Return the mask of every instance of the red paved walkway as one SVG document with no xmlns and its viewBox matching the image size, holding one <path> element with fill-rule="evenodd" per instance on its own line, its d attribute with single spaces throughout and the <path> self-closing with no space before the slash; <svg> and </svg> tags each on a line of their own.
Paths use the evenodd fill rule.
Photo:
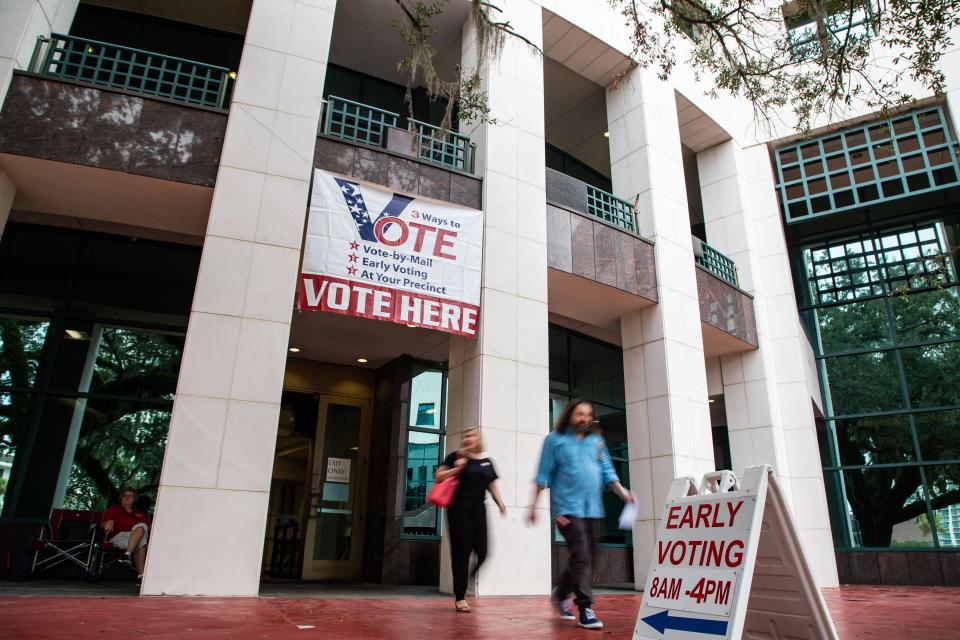
<svg viewBox="0 0 960 640">
<path fill-rule="evenodd" d="M 599 596 L 596 609 L 606 624 L 604 632 L 586 631 L 554 618 L 545 598 L 502 599 L 492 598 L 471 601 L 475 611 L 468 615 L 454 612 L 451 599 L 438 596 L 407 598 L 304 598 L 270 597 L 257 599 L 16 596 L 0 597 L 0 638 L 7 640 L 121 638 L 269 639 L 274 638 L 313 640 L 320 638 L 410 640 L 530 639 L 630 638 L 641 597 L 630 595 Z M 875 640 L 913 638 L 927 640 L 960 639 L 960 588 L 892 587 L 847 587 L 825 592 L 842 640 L 866 639 Z"/>
</svg>

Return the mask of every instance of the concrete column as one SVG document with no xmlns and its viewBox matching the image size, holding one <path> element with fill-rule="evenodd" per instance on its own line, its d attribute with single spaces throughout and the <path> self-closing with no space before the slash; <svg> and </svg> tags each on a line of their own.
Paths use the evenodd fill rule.
<svg viewBox="0 0 960 640">
<path fill-rule="evenodd" d="M 484 226 L 484 269 L 482 281 L 480 331 L 477 340 L 453 339 L 451 343 L 447 451 L 459 445 L 462 428 L 480 425 L 485 443 L 500 476 L 499 484 L 510 513 L 503 520 L 492 504 L 487 504 L 491 543 L 490 557 L 479 574 L 475 592 L 482 595 L 548 594 L 551 584 L 551 550 L 548 501 L 541 495 L 538 525 L 526 526 L 527 508 L 541 444 L 549 429 L 548 399 L 547 264 L 544 152 L 544 109 L 542 57 L 518 40 L 508 37 L 499 60 L 487 61 L 481 71 L 492 111 L 499 124 L 465 129 L 479 146 L 478 173 L 483 177 Z M 530 0 L 512 0 L 496 3 L 505 11 L 496 18 L 510 22 L 517 32 L 539 44 L 542 37 L 541 6 Z M 475 29 L 470 22 L 464 27 L 463 60 L 465 68 L 476 68 Z M 440 580 L 441 591 L 452 592 L 448 542 L 443 535 Z"/>
<path fill-rule="evenodd" d="M 27 70 L 36 44 L 37 36 L 48 36 L 53 32 L 64 33 L 68 31 L 76 11 L 78 0 L 5 0 L 0 7 L 0 106 L 2 106 L 14 70 Z"/>
<path fill-rule="evenodd" d="M 5 172 L 0 167 L 0 238 L 2 238 L 9 215 L 12 208 L 14 199 L 16 194 L 16 186 Z"/>
<path fill-rule="evenodd" d="M 732 456 L 735 472 L 756 464 L 770 463 L 781 476 L 806 550 L 820 586 L 837 586 L 837 573 L 817 441 L 813 404 L 820 399 L 815 368 L 808 366 L 812 350 L 800 323 L 781 217 L 776 199 L 769 153 L 765 145 L 742 149 L 733 139 L 698 154 L 698 165 L 705 208 L 704 212 L 708 242 L 738 264 L 741 287 L 753 295 L 760 349 L 721 357 L 721 373 Z"/>
<path fill-rule="evenodd" d="M 698 478 L 714 469 L 712 443 L 698 297 L 674 91 L 651 74 L 638 68 L 625 77 L 617 89 L 607 93 L 613 190 L 615 195 L 631 200 L 639 193 L 638 219 L 641 234 L 654 240 L 659 304 L 620 318 L 623 349 L 631 484 L 639 499 L 639 520 L 634 529 L 635 582 L 639 589 L 644 584 L 666 493 L 673 479 L 682 475 Z"/>
<path fill-rule="evenodd" d="M 336 1 L 254 0 L 223 148 L 184 351 L 159 492 L 143 590 L 145 594 L 257 595 L 281 392 L 314 148 Z"/>
</svg>

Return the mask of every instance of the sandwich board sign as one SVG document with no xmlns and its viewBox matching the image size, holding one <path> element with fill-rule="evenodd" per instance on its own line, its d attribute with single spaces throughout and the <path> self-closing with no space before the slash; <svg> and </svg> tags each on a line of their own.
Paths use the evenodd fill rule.
<svg viewBox="0 0 960 640">
<path fill-rule="evenodd" d="M 768 464 L 745 469 L 742 484 L 731 470 L 706 474 L 698 488 L 692 477 L 678 478 L 672 483 L 666 501 L 633 638 L 659 640 L 739 640 L 743 638 L 789 638 L 799 640 L 837 640 L 836 630 L 800 545 L 800 540 L 774 471 Z"/>
</svg>

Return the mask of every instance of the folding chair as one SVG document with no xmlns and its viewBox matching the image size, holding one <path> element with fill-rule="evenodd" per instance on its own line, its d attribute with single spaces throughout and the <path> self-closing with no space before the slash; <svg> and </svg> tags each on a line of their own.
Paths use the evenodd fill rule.
<svg viewBox="0 0 960 640">
<path fill-rule="evenodd" d="M 103 512 L 91 511 L 52 509 L 49 524 L 42 527 L 39 538 L 35 543 L 35 551 L 31 574 L 48 569 L 66 562 L 73 563 L 82 569 L 87 577 L 95 577 L 99 572 L 99 525 Z"/>
</svg>

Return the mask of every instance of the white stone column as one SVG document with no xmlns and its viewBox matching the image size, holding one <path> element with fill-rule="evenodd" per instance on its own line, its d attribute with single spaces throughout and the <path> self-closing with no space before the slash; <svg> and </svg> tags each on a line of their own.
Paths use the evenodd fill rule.
<svg viewBox="0 0 960 640">
<path fill-rule="evenodd" d="M 451 343 L 447 450 L 459 445 L 462 428 L 480 425 L 485 443 L 500 476 L 499 484 L 509 511 L 504 520 L 492 504 L 488 505 L 490 556 L 477 578 L 477 595 L 549 594 L 551 583 L 549 505 L 545 495 L 540 498 L 540 516 L 535 527 L 526 525 L 527 511 L 541 444 L 549 429 L 548 398 L 548 341 L 544 113 L 542 57 L 517 39 L 507 37 L 500 60 L 488 61 L 481 71 L 492 111 L 499 124 L 464 128 L 478 145 L 477 173 L 483 178 L 484 228 L 484 270 L 482 279 L 480 332 L 477 340 L 453 339 Z M 517 32 L 539 44 L 542 37 L 541 7 L 531 0 L 511 0 L 496 3 L 505 12 L 496 18 L 509 21 Z M 476 68 L 474 26 L 468 22 L 463 33 L 463 60 L 466 68 Z M 441 592 L 452 592 L 448 542 L 444 534 L 440 579 Z"/>
<path fill-rule="evenodd" d="M 760 349 L 721 357 L 721 370 L 732 458 L 735 472 L 756 464 L 770 464 L 779 472 L 819 586 L 836 586 L 838 581 L 818 447 L 811 389 L 819 391 L 814 372 L 805 364 L 810 347 L 800 322 L 768 149 L 764 144 L 742 150 L 733 139 L 698 154 L 698 161 L 708 242 L 737 263 L 742 288 L 753 295 Z"/>
<path fill-rule="evenodd" d="M 683 475 L 698 478 L 714 469 L 712 442 L 695 267 L 686 197 L 674 90 L 647 71 L 636 69 L 626 76 L 616 89 L 606 94 L 614 195 L 631 200 L 639 193 L 639 233 L 654 240 L 659 304 L 621 318 L 631 485 L 639 499 L 639 520 L 633 532 L 635 580 L 638 589 L 644 584 L 664 500 L 672 480 Z"/>
<path fill-rule="evenodd" d="M 38 36 L 48 36 L 53 32 L 63 33 L 67 32 L 73 20 L 79 0 L 5 0 L 0 6 L 0 105 L 2 107 L 14 70 L 27 70 L 36 45 Z"/>
<path fill-rule="evenodd" d="M 281 392 L 313 155 L 336 0 L 254 0 L 244 45 L 206 235 L 171 422 L 143 588 L 144 594 L 257 595 L 259 586 L 261 561 Z"/>
</svg>

